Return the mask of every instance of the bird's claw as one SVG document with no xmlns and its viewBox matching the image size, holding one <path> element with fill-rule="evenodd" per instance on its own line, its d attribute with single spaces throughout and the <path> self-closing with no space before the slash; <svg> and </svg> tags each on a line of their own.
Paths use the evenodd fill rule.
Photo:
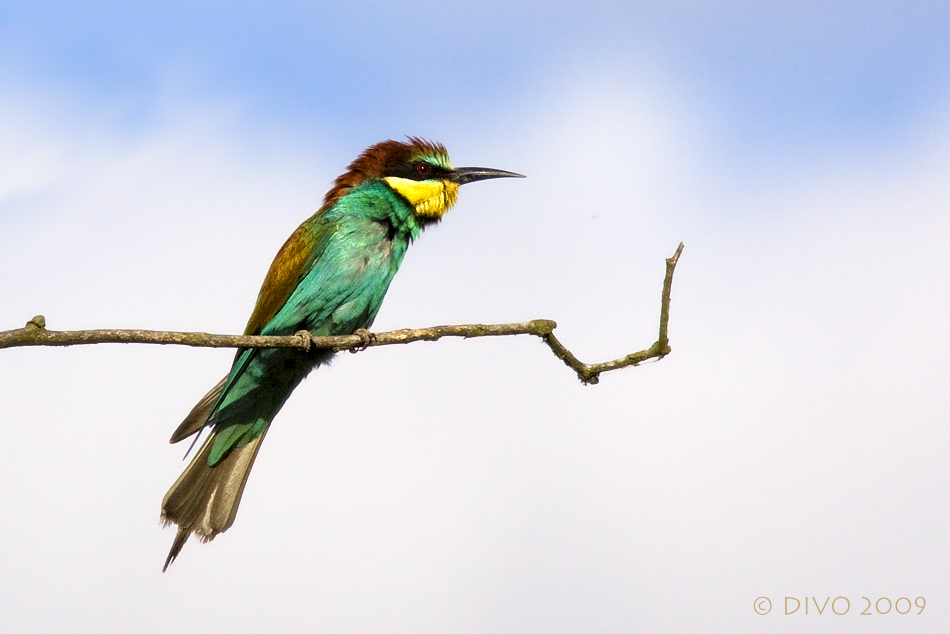
<svg viewBox="0 0 950 634">
<path fill-rule="evenodd" d="M 351 353 L 356 353 L 366 349 L 376 342 L 376 335 L 365 328 L 359 328 L 352 333 L 360 338 L 361 342 L 360 346 L 349 349 Z"/>
<path fill-rule="evenodd" d="M 310 332 L 306 330 L 299 330 L 294 335 L 303 340 L 306 344 L 305 351 L 309 352 L 313 344 L 313 340 L 312 336 Z"/>
</svg>

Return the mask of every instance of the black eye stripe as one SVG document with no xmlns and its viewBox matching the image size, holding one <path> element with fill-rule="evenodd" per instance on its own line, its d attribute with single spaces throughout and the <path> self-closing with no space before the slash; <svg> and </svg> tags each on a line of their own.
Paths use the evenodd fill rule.
<svg viewBox="0 0 950 634">
<path fill-rule="evenodd" d="M 394 176 L 404 178 L 411 180 L 426 180 L 436 178 L 440 178 L 449 173 L 450 170 L 424 160 L 417 160 L 393 164 L 388 167 L 385 173 L 389 176 Z"/>
</svg>

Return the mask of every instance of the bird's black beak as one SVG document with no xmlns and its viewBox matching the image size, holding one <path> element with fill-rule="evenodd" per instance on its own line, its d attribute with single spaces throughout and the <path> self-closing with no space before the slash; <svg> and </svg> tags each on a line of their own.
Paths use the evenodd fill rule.
<svg viewBox="0 0 950 634">
<path fill-rule="evenodd" d="M 481 180 L 497 178 L 513 177 L 524 178 L 525 176 L 517 173 L 501 170 L 489 168 L 473 167 L 463 167 L 459 168 L 454 168 L 447 176 L 448 180 L 460 185 Z"/>
</svg>

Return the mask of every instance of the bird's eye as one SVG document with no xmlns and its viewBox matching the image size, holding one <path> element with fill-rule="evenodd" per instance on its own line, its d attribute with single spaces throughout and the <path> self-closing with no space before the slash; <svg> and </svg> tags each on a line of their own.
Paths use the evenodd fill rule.
<svg viewBox="0 0 950 634">
<path fill-rule="evenodd" d="M 424 162 L 420 162 L 415 165 L 415 169 L 416 173 L 420 176 L 427 177 L 432 175 L 433 171 L 432 166 Z"/>
</svg>

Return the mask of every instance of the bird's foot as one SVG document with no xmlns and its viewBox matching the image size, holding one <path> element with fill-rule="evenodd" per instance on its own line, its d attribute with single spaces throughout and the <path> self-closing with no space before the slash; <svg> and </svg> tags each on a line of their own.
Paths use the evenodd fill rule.
<svg viewBox="0 0 950 634">
<path fill-rule="evenodd" d="M 356 353 L 364 350 L 376 342 L 376 335 L 365 328 L 360 328 L 351 333 L 360 337 L 361 343 L 359 347 L 349 349 L 351 353 Z"/>
<path fill-rule="evenodd" d="M 308 352 L 312 349 L 313 341 L 312 336 L 310 332 L 306 330 L 300 330 L 295 333 L 295 336 L 303 340 L 305 344 L 304 351 Z"/>
</svg>

